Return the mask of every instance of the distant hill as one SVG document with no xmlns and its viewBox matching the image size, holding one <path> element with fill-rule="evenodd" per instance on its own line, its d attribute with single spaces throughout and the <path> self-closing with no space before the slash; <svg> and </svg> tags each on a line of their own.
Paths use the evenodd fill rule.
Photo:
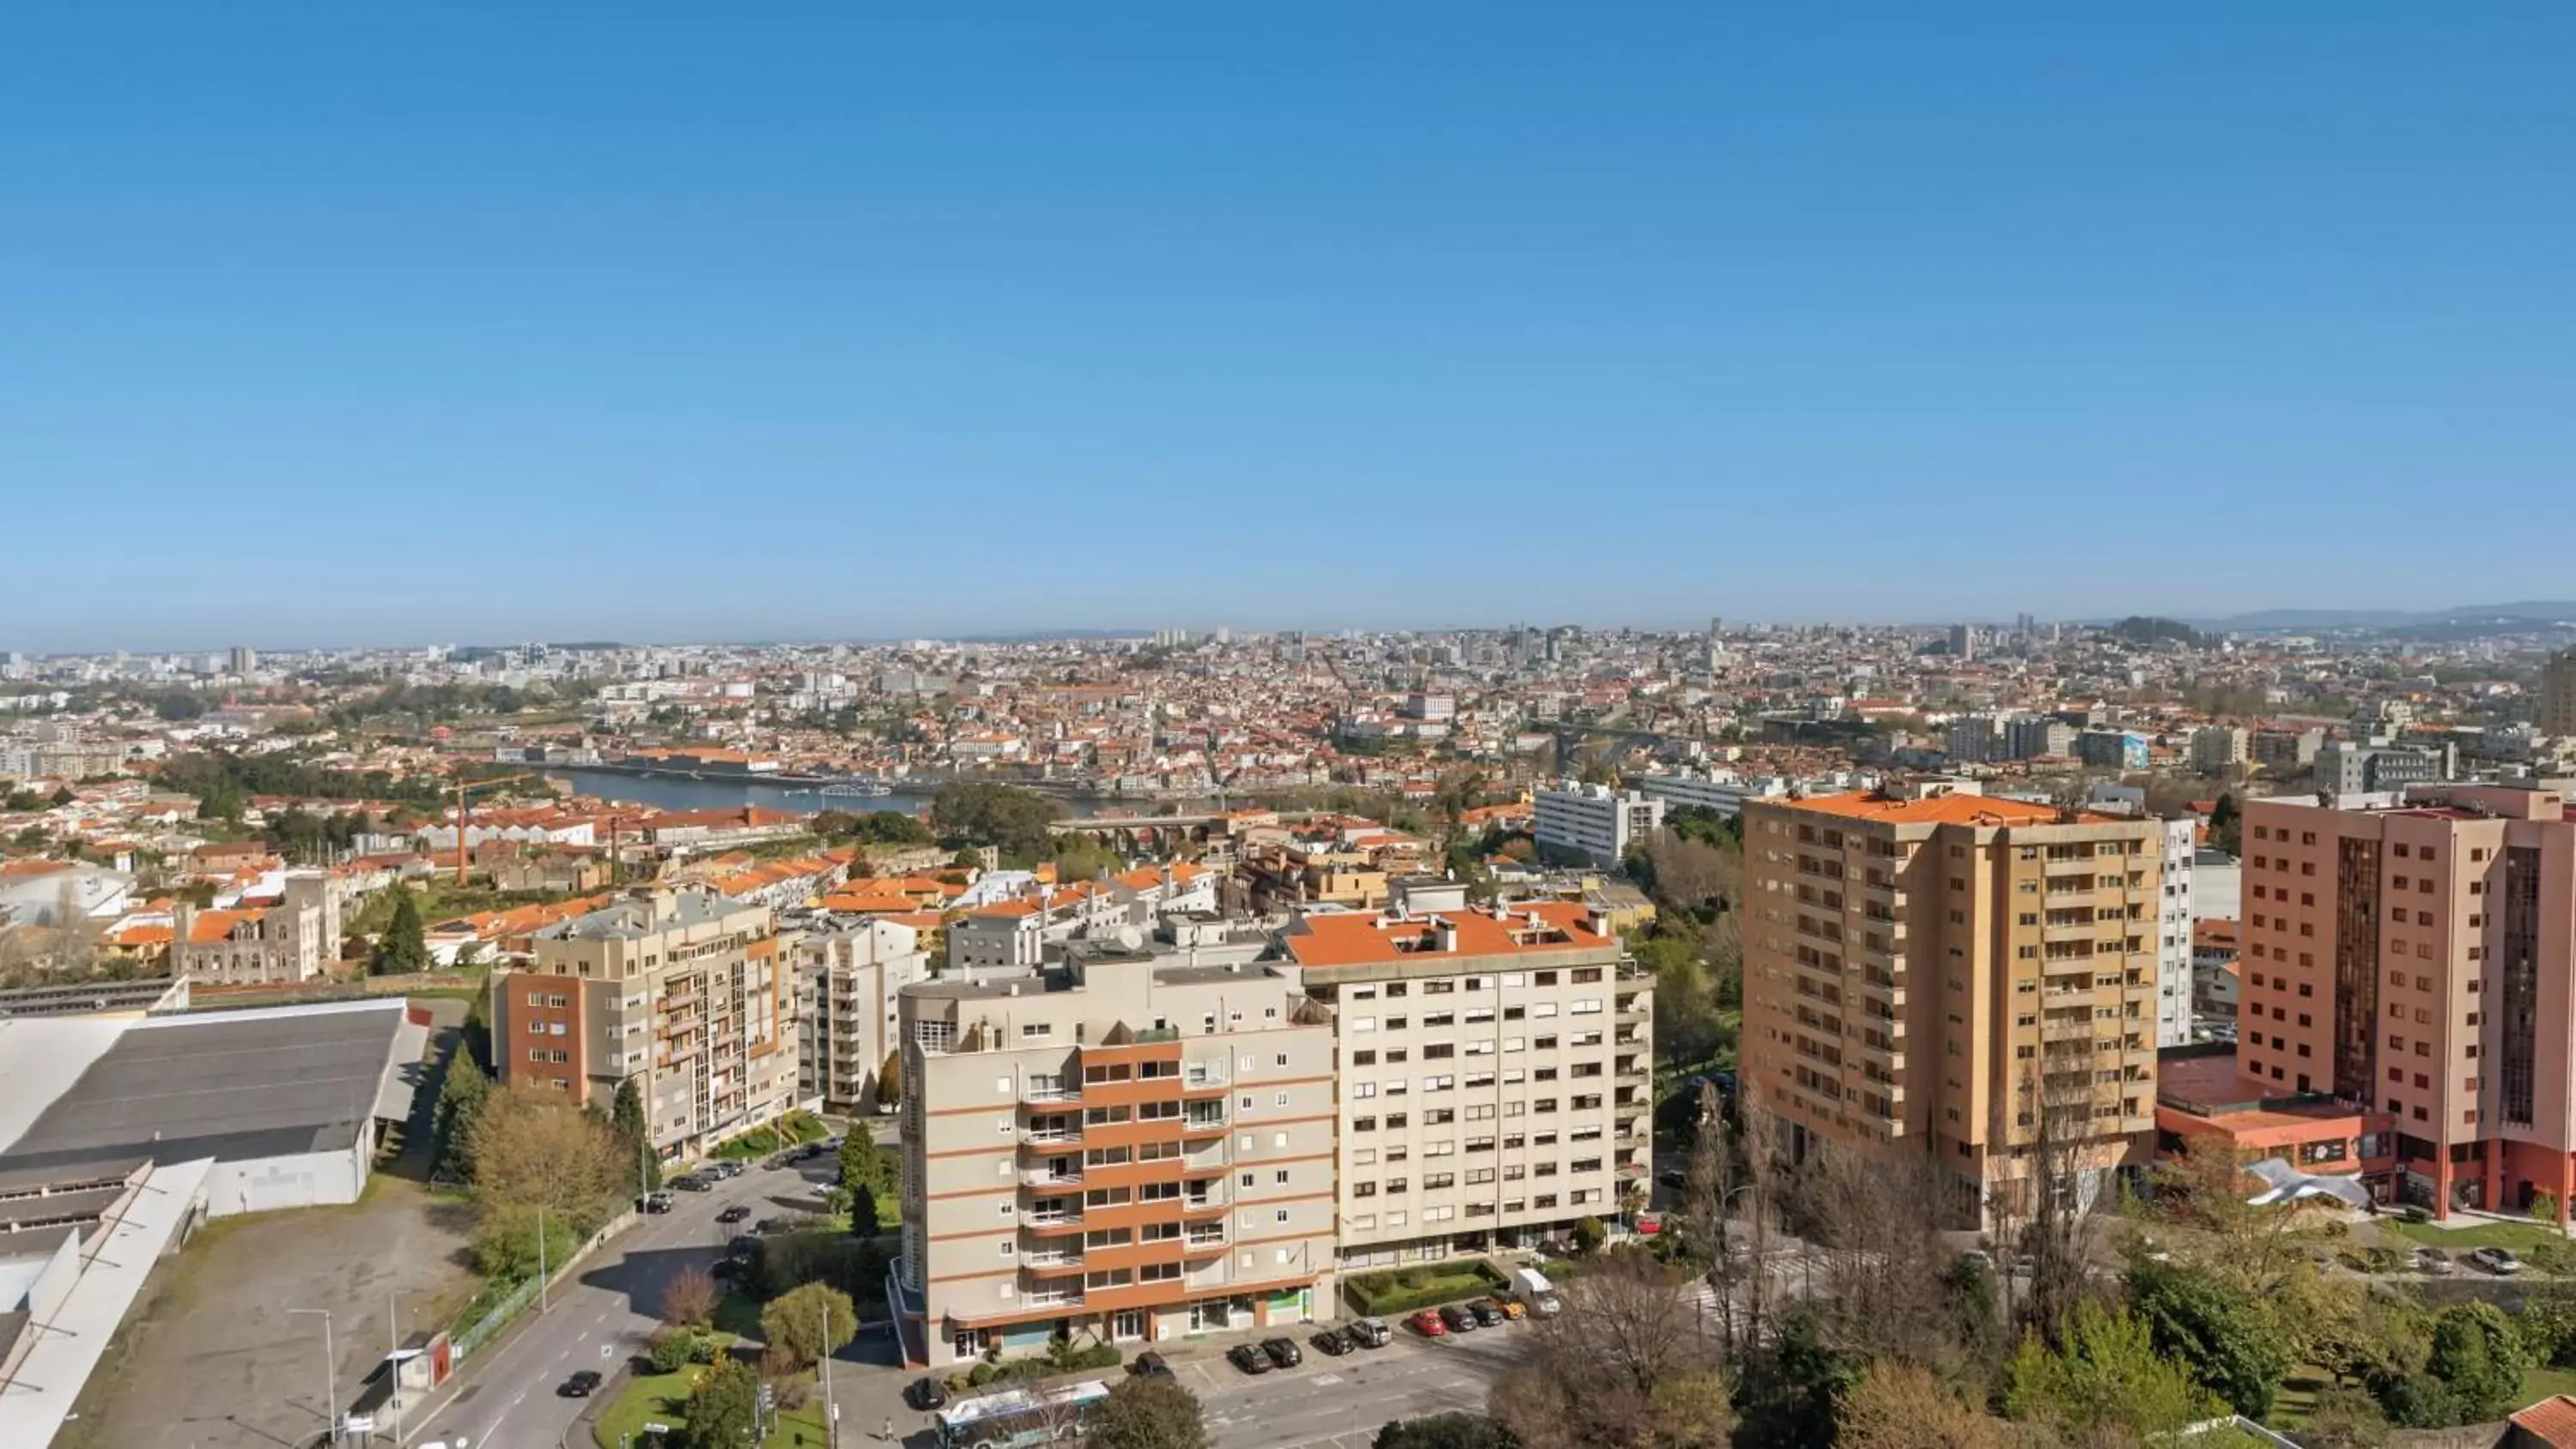
<svg viewBox="0 0 2576 1449">
<path fill-rule="evenodd" d="M 2290 631 L 2355 627 L 2393 629 L 2434 625 L 2475 624 L 2543 626 L 2558 623 L 2576 624 L 2576 601 L 2558 600 L 2460 606 L 2443 610 L 2420 612 L 2379 609 L 2278 609 L 2252 612 L 2198 622 L 2203 628 L 2242 631 Z"/>
</svg>

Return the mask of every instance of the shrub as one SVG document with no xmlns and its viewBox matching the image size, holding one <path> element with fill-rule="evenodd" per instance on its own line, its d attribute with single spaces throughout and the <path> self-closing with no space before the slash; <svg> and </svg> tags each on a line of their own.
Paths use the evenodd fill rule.
<svg viewBox="0 0 2576 1449">
<path fill-rule="evenodd" d="M 702 1335 L 687 1329 L 664 1329 L 653 1334 L 648 1341 L 648 1357 L 655 1371 L 660 1374 L 670 1374 L 678 1372 L 692 1363 L 702 1361 L 697 1356 L 697 1345 Z"/>
</svg>

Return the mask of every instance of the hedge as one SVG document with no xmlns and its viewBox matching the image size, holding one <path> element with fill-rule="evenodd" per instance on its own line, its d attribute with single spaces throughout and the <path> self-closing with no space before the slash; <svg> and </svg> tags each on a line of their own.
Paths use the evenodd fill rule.
<svg viewBox="0 0 2576 1449">
<path fill-rule="evenodd" d="M 1488 1262 L 1479 1259 L 1462 1262 L 1359 1274 L 1346 1280 L 1343 1291 L 1355 1310 L 1370 1316 L 1397 1316 L 1425 1308 L 1484 1296 L 1505 1290 L 1509 1281 Z"/>
</svg>

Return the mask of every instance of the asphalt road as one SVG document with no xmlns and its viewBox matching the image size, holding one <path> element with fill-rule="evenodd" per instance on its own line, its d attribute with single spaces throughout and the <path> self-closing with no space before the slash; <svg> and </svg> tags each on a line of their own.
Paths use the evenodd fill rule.
<svg viewBox="0 0 2576 1449">
<path fill-rule="evenodd" d="M 1493 1384 L 1520 1358 L 1531 1332 L 1526 1324 L 1518 1323 L 1430 1341 L 1401 1326 L 1387 1348 L 1327 1358 L 1297 1336 L 1307 1351 L 1302 1366 L 1255 1377 L 1243 1375 L 1220 1357 L 1195 1361 L 1177 1370 L 1200 1396 L 1208 1425 L 1218 1449 L 1298 1449 L 1329 1445 L 1361 1449 L 1386 1422 L 1455 1410 L 1482 1412 Z"/>
<path fill-rule="evenodd" d="M 832 1180 L 837 1164 L 828 1154 L 798 1169 L 769 1170 L 756 1166 L 704 1193 L 678 1192 L 672 1213 L 644 1217 L 556 1290 L 542 1315 L 531 1314 L 504 1342 L 465 1364 L 463 1393 L 407 1429 L 408 1444 L 462 1439 L 479 1449 L 535 1449 L 565 1440 L 588 1403 L 560 1396 L 557 1389 L 577 1369 L 597 1370 L 610 1380 L 602 1392 L 614 1393 L 627 1358 L 643 1351 L 657 1320 L 663 1287 L 684 1267 L 712 1265 L 731 1236 L 749 1226 L 729 1227 L 714 1221 L 719 1210 L 737 1202 L 753 1209 L 753 1220 L 790 1211 L 820 1211 L 807 1187 Z M 587 1449 L 587 1432 L 575 1436 L 575 1449 Z"/>
</svg>

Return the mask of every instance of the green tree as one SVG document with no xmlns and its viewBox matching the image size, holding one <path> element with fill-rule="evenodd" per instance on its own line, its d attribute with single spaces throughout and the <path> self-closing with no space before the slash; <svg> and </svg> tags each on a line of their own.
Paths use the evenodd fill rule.
<svg viewBox="0 0 2576 1449">
<path fill-rule="evenodd" d="M 2321 1392 L 2304 1425 L 2299 1429 L 2299 1442 L 2307 1449 L 2386 1449 L 2392 1439 L 2391 1425 L 2379 1405 L 2364 1392 L 2335 1386 Z"/>
<path fill-rule="evenodd" d="M 875 1144 L 870 1126 L 864 1119 L 853 1119 L 848 1124 L 839 1152 L 839 1184 L 855 1195 L 862 1187 L 873 1194 L 888 1191 L 893 1187 L 887 1171 L 885 1156 Z"/>
<path fill-rule="evenodd" d="M 1054 802 L 1032 792 L 990 782 L 960 781 L 943 787 L 933 801 L 932 818 L 941 840 L 967 845 L 997 846 L 1006 865 L 1025 868 L 1049 857 L 1051 847 L 1050 828 L 1058 810 Z"/>
<path fill-rule="evenodd" d="M 489 1094 L 491 1082 L 461 1042 L 449 1059 L 439 1097 L 433 1109 L 433 1177 L 460 1184 L 472 1181 L 474 1174 L 470 1131 Z"/>
<path fill-rule="evenodd" d="M 2110 1310 L 2089 1299 L 2078 1302 L 2069 1316 L 2063 1349 L 2048 1351 L 2035 1337 L 2026 1339 L 2007 1370 L 2003 1399 L 2006 1415 L 2018 1421 L 2050 1424 L 2081 1443 L 2107 1431 L 2143 1437 L 2166 1433 L 2214 1415 L 2219 1402 L 2194 1380 L 2188 1367 L 2159 1355 L 2147 1324 L 2123 1311 Z"/>
<path fill-rule="evenodd" d="M 2231 791 L 2220 795 L 2214 804 L 2210 818 L 2210 842 L 2212 846 L 2231 855 L 2241 855 L 2242 814 L 2240 805 Z"/>
<path fill-rule="evenodd" d="M 863 1184 L 850 1190 L 849 1219 L 853 1236 L 872 1237 L 879 1233 L 879 1212 L 877 1196 L 873 1190 Z"/>
<path fill-rule="evenodd" d="M 715 1363 L 692 1391 L 686 1403 L 686 1449 L 756 1449 L 759 1379 L 751 1368 L 728 1356 Z"/>
<path fill-rule="evenodd" d="M 1210 1441 L 1203 1423 L 1201 1406 L 1193 1393 L 1174 1379 L 1132 1375 L 1115 1383 L 1108 1397 L 1090 1410 L 1085 1423 L 1084 1449 L 1206 1449 Z"/>
<path fill-rule="evenodd" d="M 636 1163 L 635 1193 L 639 1195 L 660 1189 L 662 1176 L 658 1155 L 651 1152 L 640 1093 L 640 1078 L 628 1077 L 621 1082 L 612 1107 L 611 1127 Z"/>
<path fill-rule="evenodd" d="M 2558 1221 L 2559 1204 L 2555 1193 L 2544 1189 L 2535 1193 L 2528 1211 L 2533 1220 L 2554 1225 Z"/>
<path fill-rule="evenodd" d="M 1598 1252 L 1606 1242 L 1607 1236 L 1606 1228 L 1597 1217 L 1587 1216 L 1576 1221 L 1572 1234 L 1577 1253 L 1587 1256 Z"/>
<path fill-rule="evenodd" d="M 1465 1412 L 1453 1411 L 1385 1424 L 1371 1442 L 1371 1449 L 1519 1449 L 1518 1442 L 1503 1425 L 1488 1417 Z"/>
<path fill-rule="evenodd" d="M 900 1049 L 889 1051 L 880 1069 L 876 1090 L 877 1102 L 881 1107 L 892 1108 L 900 1104 L 902 1094 L 902 1061 Z"/>
<path fill-rule="evenodd" d="M 801 1365 L 813 1363 L 848 1344 L 857 1334 L 857 1317 L 850 1295 L 820 1282 L 802 1284 L 764 1305 L 759 1320 L 768 1346 Z"/>
<path fill-rule="evenodd" d="M 2511 1321 L 2492 1303 L 2476 1301 L 2448 1305 L 2436 1317 L 2425 1371 L 2441 1381 L 2455 1399 L 2463 1422 L 2481 1422 L 2499 1417 L 2513 1406 L 2529 1361 Z"/>
<path fill-rule="evenodd" d="M 2209 1274 L 2178 1265 L 2141 1261 L 2127 1275 L 2133 1311 L 2148 1327 L 2157 1351 L 2190 1367 L 2199 1382 L 2228 1403 L 2235 1413 L 2258 1420 L 2269 1417 L 2276 1386 L 2290 1365 L 2286 1348 L 2263 1306 Z"/>
<path fill-rule="evenodd" d="M 407 888 L 397 887 L 398 895 L 389 925 L 377 943 L 370 965 L 372 975 L 415 974 L 427 968 L 430 960 L 422 921 L 415 898 Z"/>
<path fill-rule="evenodd" d="M 542 1216 L 542 1253 L 540 1249 L 540 1213 L 532 1206 L 502 1204 L 485 1206 L 471 1244 L 478 1267 L 487 1277 L 519 1282 L 536 1276 L 542 1264 L 550 1272 L 567 1262 L 581 1240 L 581 1226 L 567 1215 L 550 1213 Z"/>
</svg>

